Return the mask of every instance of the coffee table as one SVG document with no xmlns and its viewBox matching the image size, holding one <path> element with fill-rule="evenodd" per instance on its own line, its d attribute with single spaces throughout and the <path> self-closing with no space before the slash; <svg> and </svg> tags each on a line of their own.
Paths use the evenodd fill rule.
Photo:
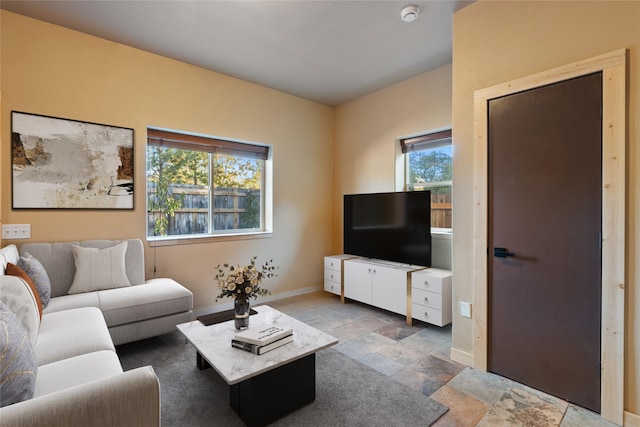
<svg viewBox="0 0 640 427">
<path fill-rule="evenodd" d="M 179 324 L 177 328 L 195 348 L 197 353 L 196 363 L 200 369 L 212 368 L 230 385 L 230 405 L 243 421 L 249 426 L 265 426 L 315 400 L 315 353 L 338 343 L 337 339 L 278 311 L 267 305 L 263 305 L 254 308 L 257 313 L 250 318 L 250 328 L 259 325 L 275 325 L 288 326 L 293 329 L 294 341 L 260 356 L 243 350 L 231 347 L 231 341 L 236 332 L 233 320 L 207 326 L 198 321 Z"/>
</svg>

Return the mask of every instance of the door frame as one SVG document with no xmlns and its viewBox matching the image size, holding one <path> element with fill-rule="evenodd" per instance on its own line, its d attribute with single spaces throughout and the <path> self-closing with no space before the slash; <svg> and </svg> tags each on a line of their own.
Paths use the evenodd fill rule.
<svg viewBox="0 0 640 427">
<path fill-rule="evenodd" d="M 483 89 L 474 92 L 474 194 L 473 221 L 473 261 L 474 317 L 473 321 L 474 341 L 473 358 L 474 368 L 486 371 L 488 364 L 488 148 L 488 100 L 596 72 L 602 72 L 603 86 L 602 131 L 602 281 L 601 350 L 601 416 L 619 425 L 623 424 L 624 404 L 624 325 L 626 253 L 626 100 L 626 48 Z"/>
</svg>

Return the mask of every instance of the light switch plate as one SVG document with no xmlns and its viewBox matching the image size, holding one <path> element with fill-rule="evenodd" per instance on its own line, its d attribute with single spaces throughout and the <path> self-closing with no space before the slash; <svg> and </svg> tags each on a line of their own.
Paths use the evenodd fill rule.
<svg viewBox="0 0 640 427">
<path fill-rule="evenodd" d="M 30 232 L 30 224 L 2 224 L 2 239 L 28 239 L 31 237 Z"/>
<path fill-rule="evenodd" d="M 461 301 L 459 305 L 460 305 L 460 314 L 462 317 L 471 318 L 471 304 L 472 303 L 468 302 Z"/>
</svg>

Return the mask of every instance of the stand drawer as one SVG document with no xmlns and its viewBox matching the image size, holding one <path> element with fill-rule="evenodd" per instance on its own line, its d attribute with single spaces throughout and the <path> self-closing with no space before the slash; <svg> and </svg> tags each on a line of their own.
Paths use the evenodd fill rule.
<svg viewBox="0 0 640 427">
<path fill-rule="evenodd" d="M 412 302 L 420 305 L 434 308 L 442 310 L 443 304 L 443 298 L 442 294 L 423 290 L 422 289 L 412 288 Z"/>
<path fill-rule="evenodd" d="M 326 280 L 324 282 L 324 290 L 328 292 L 333 293 L 337 295 L 341 295 L 341 286 L 340 282 L 337 282 Z"/>
<path fill-rule="evenodd" d="M 324 260 L 324 265 L 325 271 L 328 269 L 333 270 L 338 272 L 338 281 L 339 279 L 341 269 L 341 265 L 342 263 L 340 259 L 332 257 L 325 257 Z"/>
<path fill-rule="evenodd" d="M 327 281 L 337 282 L 338 286 L 341 282 L 341 272 L 325 268 L 324 273 L 324 280 Z"/>
<path fill-rule="evenodd" d="M 432 324 L 439 326 L 442 326 L 450 322 L 450 320 L 445 322 L 442 311 L 438 309 L 421 305 L 420 304 L 412 303 L 412 318 L 420 320 Z"/>
<path fill-rule="evenodd" d="M 426 271 L 421 271 L 412 273 L 412 287 L 416 289 L 420 289 L 438 293 L 442 293 L 444 278 L 436 275 L 431 274 Z"/>
</svg>

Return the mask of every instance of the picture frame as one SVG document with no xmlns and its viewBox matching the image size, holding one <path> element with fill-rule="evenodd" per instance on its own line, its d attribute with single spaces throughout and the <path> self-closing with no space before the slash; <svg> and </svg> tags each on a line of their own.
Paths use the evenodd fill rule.
<svg viewBox="0 0 640 427">
<path fill-rule="evenodd" d="M 13 209 L 118 209 L 130 210 L 134 208 L 134 129 L 16 111 L 11 112 L 12 204 Z"/>
</svg>

